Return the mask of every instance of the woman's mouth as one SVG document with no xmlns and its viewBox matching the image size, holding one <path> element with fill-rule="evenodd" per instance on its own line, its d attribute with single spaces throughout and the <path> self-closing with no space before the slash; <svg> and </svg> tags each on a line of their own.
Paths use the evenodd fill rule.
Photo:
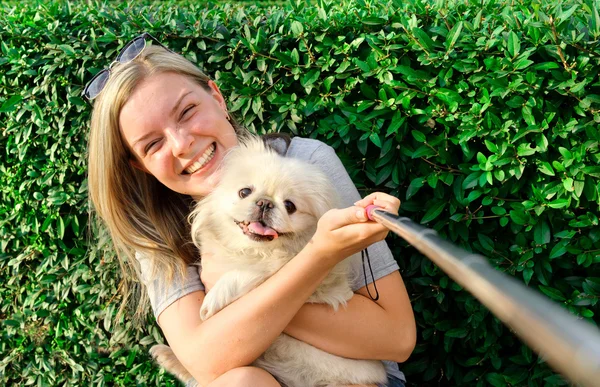
<svg viewBox="0 0 600 387">
<path fill-rule="evenodd" d="M 185 174 L 192 174 L 199 170 L 211 161 L 215 154 L 216 144 L 212 143 L 209 147 L 199 159 L 191 165 L 184 170 Z"/>
</svg>

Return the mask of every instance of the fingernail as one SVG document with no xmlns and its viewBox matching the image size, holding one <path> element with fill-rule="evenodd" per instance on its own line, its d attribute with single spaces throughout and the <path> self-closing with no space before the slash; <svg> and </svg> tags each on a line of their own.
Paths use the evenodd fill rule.
<svg viewBox="0 0 600 387">
<path fill-rule="evenodd" d="M 356 214 L 357 218 L 361 219 L 362 220 L 366 219 L 364 210 L 360 210 L 356 211 Z"/>
</svg>

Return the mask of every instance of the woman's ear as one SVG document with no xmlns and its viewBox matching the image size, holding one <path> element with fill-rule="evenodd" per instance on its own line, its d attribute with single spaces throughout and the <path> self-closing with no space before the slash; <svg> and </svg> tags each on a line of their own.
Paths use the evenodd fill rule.
<svg viewBox="0 0 600 387">
<path fill-rule="evenodd" d="M 220 91 L 220 90 L 215 82 L 209 79 L 208 84 L 212 97 L 216 100 L 220 107 L 226 112 L 227 112 L 227 108 L 225 100 Z"/>
<path fill-rule="evenodd" d="M 146 173 L 150 174 L 150 173 L 138 160 L 134 159 L 129 159 L 129 161 L 130 165 L 139 170 Z"/>
</svg>

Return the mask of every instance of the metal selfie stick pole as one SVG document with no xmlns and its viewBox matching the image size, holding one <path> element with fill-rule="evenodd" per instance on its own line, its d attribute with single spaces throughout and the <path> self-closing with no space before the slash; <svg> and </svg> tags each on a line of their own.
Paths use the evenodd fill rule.
<svg viewBox="0 0 600 387">
<path fill-rule="evenodd" d="M 600 329 L 578 318 L 540 294 L 528 288 L 522 283 L 494 269 L 483 256 L 468 252 L 440 238 L 434 230 L 418 225 L 408 218 L 396 216 L 370 205 L 367 210 L 370 219 L 376 221 L 403 238 L 437 265 L 449 276 L 473 295 L 554 368 L 572 381 L 585 386 L 600 386 Z"/>
</svg>

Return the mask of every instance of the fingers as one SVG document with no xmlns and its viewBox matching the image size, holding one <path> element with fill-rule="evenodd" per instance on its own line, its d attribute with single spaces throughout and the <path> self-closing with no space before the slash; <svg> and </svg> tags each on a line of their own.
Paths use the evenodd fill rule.
<svg viewBox="0 0 600 387">
<path fill-rule="evenodd" d="M 384 239 L 385 239 L 390 230 L 376 222 L 365 222 L 363 223 L 352 224 L 344 227 L 337 231 L 339 233 L 343 233 L 346 239 L 358 242 L 362 240 L 365 247 L 371 244 Z"/>
<path fill-rule="evenodd" d="M 400 200 L 397 198 L 388 194 L 380 192 L 375 192 L 371 194 L 360 200 L 355 203 L 356 206 L 365 207 L 372 204 L 379 207 L 383 210 L 397 215 L 400 204 Z"/>
<path fill-rule="evenodd" d="M 328 230 L 336 230 L 345 226 L 357 223 L 362 223 L 368 221 L 365 209 L 362 207 L 356 206 L 340 209 L 335 209 L 331 210 L 324 214 L 320 222 L 326 223 Z"/>
</svg>

